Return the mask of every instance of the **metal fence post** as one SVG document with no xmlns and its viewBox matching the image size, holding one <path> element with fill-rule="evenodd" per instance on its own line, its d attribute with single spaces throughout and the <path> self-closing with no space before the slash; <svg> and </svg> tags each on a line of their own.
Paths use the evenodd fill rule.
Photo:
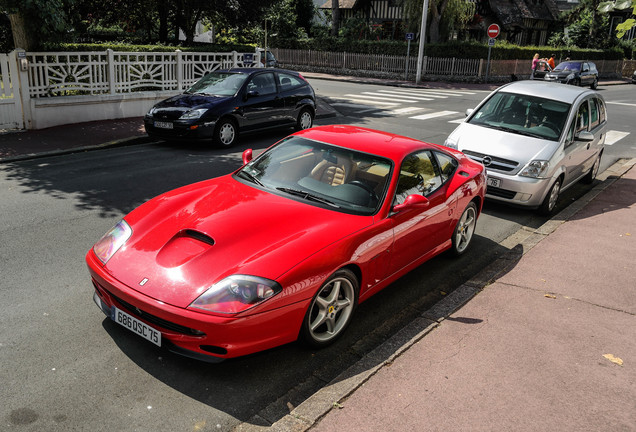
<svg viewBox="0 0 636 432">
<path fill-rule="evenodd" d="M 184 90 L 184 68 L 183 55 L 182 51 L 177 49 L 176 52 L 176 72 L 177 90 L 181 91 Z"/>
</svg>

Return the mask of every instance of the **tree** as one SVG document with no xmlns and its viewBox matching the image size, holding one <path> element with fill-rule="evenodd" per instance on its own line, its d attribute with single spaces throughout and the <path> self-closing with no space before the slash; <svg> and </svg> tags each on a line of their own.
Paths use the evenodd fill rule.
<svg viewBox="0 0 636 432">
<path fill-rule="evenodd" d="M 429 42 L 435 43 L 448 38 L 450 31 L 465 24 L 471 20 L 475 13 L 475 3 L 469 2 L 465 0 L 429 0 L 428 13 L 429 21 L 427 24 Z M 407 26 L 409 30 L 415 32 L 419 30 L 421 22 L 423 4 L 423 0 L 404 0 L 404 8 L 405 14 L 408 18 L 408 22 Z"/>
<path fill-rule="evenodd" d="M 597 10 L 602 13 L 608 13 L 612 11 L 619 10 L 626 10 L 632 7 L 632 16 L 636 16 L 636 0 L 618 0 L 614 1 L 607 1 L 603 2 L 598 5 Z M 622 23 L 618 24 L 615 29 L 617 33 L 616 35 L 619 39 L 621 38 L 636 25 L 636 20 L 633 18 L 629 18 Z"/>
<path fill-rule="evenodd" d="M 68 12 L 73 5 L 75 0 L 0 0 L 0 9 L 8 14 L 11 25 L 14 47 L 32 51 L 40 47 L 43 41 L 52 40 L 58 40 L 64 36 L 69 27 Z"/>
<path fill-rule="evenodd" d="M 340 23 L 340 19 L 339 0 L 332 0 L 332 19 L 331 36 L 338 36 L 338 34 Z"/>
</svg>

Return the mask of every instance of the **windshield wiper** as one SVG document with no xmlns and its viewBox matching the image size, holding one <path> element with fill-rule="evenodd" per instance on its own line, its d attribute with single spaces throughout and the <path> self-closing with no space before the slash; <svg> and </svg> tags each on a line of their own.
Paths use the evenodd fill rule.
<svg viewBox="0 0 636 432">
<path fill-rule="evenodd" d="M 302 190 L 298 190 L 290 188 L 282 187 L 277 187 L 276 189 L 294 196 L 298 196 L 305 199 L 317 202 L 331 206 L 335 208 L 339 208 L 341 207 L 329 200 Z"/>
<path fill-rule="evenodd" d="M 243 171 L 239 171 L 237 175 L 239 176 L 255 183 L 262 187 L 265 187 L 263 183 L 256 177 L 252 174 L 247 171 L 241 170 Z"/>
</svg>

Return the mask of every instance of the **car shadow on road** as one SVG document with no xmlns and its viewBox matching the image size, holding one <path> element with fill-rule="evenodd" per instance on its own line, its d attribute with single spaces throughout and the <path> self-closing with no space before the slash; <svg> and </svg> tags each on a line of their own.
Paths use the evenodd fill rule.
<svg viewBox="0 0 636 432">
<path fill-rule="evenodd" d="M 263 352 L 215 364 L 209 364 L 175 355 L 152 345 L 108 319 L 104 319 L 103 326 L 119 349 L 142 369 L 175 390 L 215 409 L 230 415 L 240 421 L 266 427 L 279 420 L 322 388 L 346 379 L 361 363 L 368 371 L 387 359 L 372 353 L 393 351 L 411 332 L 404 330 L 436 304 L 452 294 L 455 289 L 482 271 L 489 263 L 511 252 L 486 238 L 475 234 L 470 250 L 457 259 L 447 252 L 421 265 L 360 305 L 351 324 L 343 336 L 327 348 L 315 350 L 296 342 Z M 464 317 L 464 322 L 469 325 L 473 317 Z"/>
</svg>

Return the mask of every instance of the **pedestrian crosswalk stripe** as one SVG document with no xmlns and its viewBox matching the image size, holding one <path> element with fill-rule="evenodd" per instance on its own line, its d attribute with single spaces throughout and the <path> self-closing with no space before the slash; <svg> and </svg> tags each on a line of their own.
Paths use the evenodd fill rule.
<svg viewBox="0 0 636 432">
<path fill-rule="evenodd" d="M 608 104 L 620 105 L 629 106 L 636 106 L 636 104 L 632 103 L 613 102 L 605 102 Z"/>
<path fill-rule="evenodd" d="M 364 97 L 357 95 L 345 95 L 343 96 L 347 96 L 349 101 L 352 101 L 368 105 L 376 105 L 393 106 L 397 106 L 401 104 L 398 102 L 384 102 L 373 99 L 364 99 Z"/>
<path fill-rule="evenodd" d="M 605 145 L 612 145 L 614 144 L 625 137 L 631 133 L 627 132 L 624 132 L 612 130 L 611 130 L 607 132 L 605 139 Z"/>
<path fill-rule="evenodd" d="M 409 92 L 396 91 L 384 90 L 380 90 L 378 91 L 384 94 L 392 94 L 397 96 L 422 98 L 424 96 L 428 97 L 423 100 L 434 100 L 428 98 L 440 99 L 445 99 L 449 97 L 446 95 L 429 94 Z"/>
<path fill-rule="evenodd" d="M 428 95 L 432 95 L 436 94 L 439 95 L 454 96 L 473 95 L 478 93 L 477 92 L 469 91 L 446 90 L 442 89 L 393 89 L 391 90 L 378 90 L 381 91 L 387 91 L 405 93 L 409 94 Z"/>
<path fill-rule="evenodd" d="M 376 100 L 383 100 L 392 101 L 396 103 L 411 103 L 419 101 L 417 100 L 425 101 L 429 101 L 434 100 L 429 98 L 416 98 L 412 97 L 408 98 L 403 97 L 401 98 L 396 98 L 395 96 L 386 94 L 380 94 L 369 92 L 363 92 L 365 93 L 355 95 L 351 94 L 346 94 L 345 97 L 360 98 L 366 98 Z"/>
<path fill-rule="evenodd" d="M 414 112 L 423 110 L 425 108 L 415 107 L 407 107 L 403 108 L 395 109 L 389 112 L 396 115 L 413 113 Z"/>
<path fill-rule="evenodd" d="M 460 119 L 450 120 L 449 123 L 454 123 L 458 124 L 463 122 L 464 120 L 464 118 L 458 118 Z"/>
<path fill-rule="evenodd" d="M 420 115 L 419 116 L 409 117 L 412 119 L 421 120 L 425 120 L 433 118 L 445 116 L 459 113 L 455 111 L 438 111 L 440 112 L 436 112 Z"/>
</svg>

